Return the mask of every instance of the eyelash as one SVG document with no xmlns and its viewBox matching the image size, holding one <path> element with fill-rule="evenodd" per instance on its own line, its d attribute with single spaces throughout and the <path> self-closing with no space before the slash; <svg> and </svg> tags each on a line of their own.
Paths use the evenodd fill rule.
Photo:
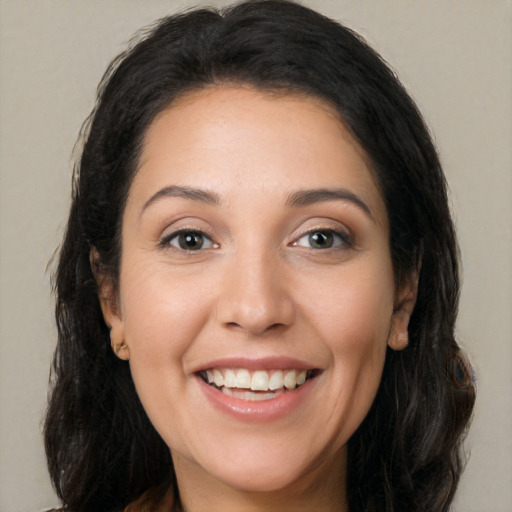
<svg viewBox="0 0 512 512">
<path fill-rule="evenodd" d="M 294 241 L 291 245 L 295 247 L 299 246 L 322 251 L 352 248 L 354 244 L 353 238 L 349 233 L 326 228 L 327 229 L 315 229 L 307 231 Z M 160 240 L 159 245 L 163 248 L 171 248 L 175 250 L 187 252 L 197 252 L 207 249 L 215 249 L 219 247 L 208 234 L 203 231 L 195 229 L 185 228 L 171 233 Z M 185 235 L 201 237 L 203 243 L 197 249 L 183 247 L 180 243 L 179 237 Z M 324 241 L 331 242 L 331 245 L 327 247 L 311 247 L 311 245 L 304 245 L 299 242 L 307 237 L 311 244 L 313 235 L 322 235 Z M 205 241 L 207 241 L 208 247 L 203 246 Z M 176 239 L 177 245 L 171 243 Z"/>
<path fill-rule="evenodd" d="M 218 244 L 214 243 L 209 235 L 203 231 L 196 229 L 184 228 L 177 231 L 171 233 L 162 238 L 159 243 L 160 247 L 165 248 L 171 248 L 175 250 L 187 252 L 198 252 L 205 249 L 217 248 Z M 185 235 L 198 236 L 202 238 L 204 242 L 206 239 L 211 245 L 205 248 L 202 246 L 196 249 L 186 248 L 179 246 L 173 245 L 172 240 L 177 239 L 179 245 L 179 237 Z"/>
<path fill-rule="evenodd" d="M 339 231 L 327 228 L 320 228 L 316 229 L 310 230 L 300 236 L 292 245 L 297 246 L 307 247 L 318 250 L 341 250 L 354 247 L 354 239 L 350 234 L 344 231 Z M 332 245 L 328 247 L 316 247 L 306 246 L 299 243 L 302 239 L 308 238 L 311 243 L 311 236 L 322 234 L 326 238 L 332 237 Z"/>
</svg>

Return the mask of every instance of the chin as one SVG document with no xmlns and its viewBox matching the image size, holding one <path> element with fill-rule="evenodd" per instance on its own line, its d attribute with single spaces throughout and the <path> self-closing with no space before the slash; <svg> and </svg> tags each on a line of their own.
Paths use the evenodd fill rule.
<svg viewBox="0 0 512 512">
<path fill-rule="evenodd" d="M 235 446 L 223 457 L 198 462 L 210 476 L 233 489 L 248 493 L 272 493 L 287 490 L 297 489 L 321 478 L 323 473 L 334 474 L 343 464 L 345 459 L 344 454 L 344 449 L 330 455 L 323 452 L 313 455 L 306 446 L 287 445 L 281 441 L 281 450 L 277 443 L 270 443 L 265 446 L 253 446 L 252 450 L 244 449 L 237 451 Z"/>
<path fill-rule="evenodd" d="M 271 467 L 265 466 L 258 468 L 244 466 L 232 471 L 226 471 L 226 468 L 222 468 L 222 473 L 218 475 L 218 478 L 231 488 L 248 493 L 270 493 L 282 491 L 293 486 L 302 480 L 304 476 L 303 472 L 299 471 L 295 468 L 279 467 L 281 464 L 275 464 Z"/>
</svg>

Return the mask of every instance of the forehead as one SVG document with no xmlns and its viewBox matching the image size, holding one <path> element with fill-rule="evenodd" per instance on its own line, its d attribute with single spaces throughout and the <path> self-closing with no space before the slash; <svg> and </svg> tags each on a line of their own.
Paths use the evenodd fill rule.
<svg viewBox="0 0 512 512">
<path fill-rule="evenodd" d="M 346 128 L 339 115 L 329 104 L 315 97 L 296 93 L 270 93 L 243 86 L 217 86 L 187 93 L 178 99 L 156 117 L 146 133 L 137 173 L 131 191 L 147 195 L 153 193 L 155 188 L 173 185 L 213 188 L 219 196 L 241 194 L 250 197 L 257 191 L 292 193 L 297 189 L 327 187 L 344 187 L 364 196 L 373 204 L 378 217 L 386 218 L 385 208 L 364 151 Z"/>
</svg>

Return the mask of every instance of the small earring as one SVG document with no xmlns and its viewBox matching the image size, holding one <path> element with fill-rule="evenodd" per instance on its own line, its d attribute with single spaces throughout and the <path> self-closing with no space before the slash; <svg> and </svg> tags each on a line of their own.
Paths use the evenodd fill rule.
<svg viewBox="0 0 512 512">
<path fill-rule="evenodd" d="M 120 342 L 122 343 L 114 343 L 112 344 L 112 348 L 115 354 L 118 355 L 119 351 L 123 349 L 127 348 L 127 344 L 124 342 Z"/>
<path fill-rule="evenodd" d="M 397 333 L 396 338 L 396 343 L 399 348 L 400 346 L 400 349 L 404 349 L 408 346 L 409 342 L 408 332 L 400 331 L 402 332 Z"/>
<path fill-rule="evenodd" d="M 409 338 L 407 330 L 400 330 L 395 327 L 397 326 L 392 326 L 391 331 L 389 335 L 388 342 L 389 347 L 395 351 L 399 351 L 404 349 L 408 346 L 409 342 Z"/>
</svg>

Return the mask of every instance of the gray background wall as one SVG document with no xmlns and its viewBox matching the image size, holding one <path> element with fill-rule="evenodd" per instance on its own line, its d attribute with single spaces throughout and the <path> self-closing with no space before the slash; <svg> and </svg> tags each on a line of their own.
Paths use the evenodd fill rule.
<svg viewBox="0 0 512 512">
<path fill-rule="evenodd" d="M 46 473 L 41 437 L 41 422 L 45 406 L 49 363 L 55 340 L 47 264 L 61 238 L 70 196 L 71 151 L 81 124 L 93 105 L 95 87 L 107 64 L 137 29 L 161 16 L 197 2 L 182 0 L 0 0 L 0 467 L 0 510 L 6 512 L 36 511 L 57 504 Z M 473 427 L 466 446 L 471 457 L 456 500 L 455 512 L 504 512 L 512 509 L 512 221 L 512 1 L 506 0 L 311 0 L 303 2 L 344 22 L 364 35 L 392 64 L 420 106 L 436 137 L 451 189 L 451 200 L 461 242 L 464 279 L 458 334 L 477 368 L 479 395 Z"/>
</svg>

